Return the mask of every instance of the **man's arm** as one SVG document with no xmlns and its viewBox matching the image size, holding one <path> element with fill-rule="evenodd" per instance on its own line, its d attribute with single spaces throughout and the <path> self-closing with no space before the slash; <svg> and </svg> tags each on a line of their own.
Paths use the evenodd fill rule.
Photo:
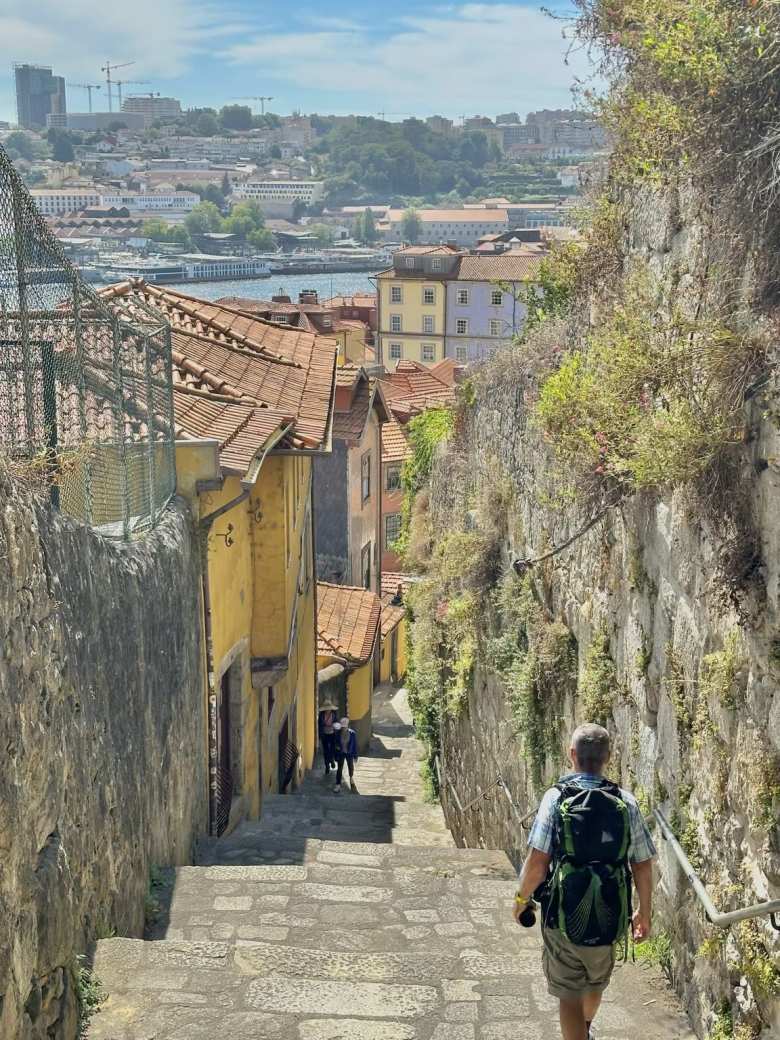
<svg viewBox="0 0 780 1040">
<path fill-rule="evenodd" d="M 551 859 L 551 855 L 535 848 L 531 848 L 521 871 L 517 893 L 521 897 L 521 901 L 515 900 L 513 908 L 513 917 L 517 921 L 524 910 L 527 903 L 540 884 L 546 879 Z"/>
<path fill-rule="evenodd" d="M 633 937 L 636 942 L 643 942 L 650 936 L 652 909 L 652 859 L 647 859 L 640 862 L 634 862 L 630 864 L 639 899 L 639 905 L 633 916 Z"/>
</svg>

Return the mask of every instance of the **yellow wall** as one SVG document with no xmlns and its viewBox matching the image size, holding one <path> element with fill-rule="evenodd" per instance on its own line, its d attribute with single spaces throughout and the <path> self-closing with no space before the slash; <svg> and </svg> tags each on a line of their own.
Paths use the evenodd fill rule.
<svg viewBox="0 0 780 1040">
<path fill-rule="evenodd" d="M 400 621 L 396 629 L 398 642 L 397 659 L 397 680 L 400 681 L 405 676 L 407 668 L 407 651 L 406 618 Z M 380 665 L 380 682 L 384 683 L 393 681 L 391 670 L 392 657 L 391 648 L 392 632 L 387 637 L 382 639 Z"/>
<path fill-rule="evenodd" d="M 248 498 L 217 518 L 210 529 L 207 541 L 214 693 L 219 697 L 223 676 L 229 671 L 234 719 L 240 719 L 237 770 L 242 801 L 236 812 L 253 817 L 259 816 L 263 793 L 278 790 L 278 735 L 285 716 L 289 716 L 289 734 L 301 750 L 300 768 L 310 768 L 314 757 L 316 693 L 315 586 L 311 540 L 311 458 L 269 455 Z M 204 518 L 242 493 L 239 477 L 225 477 L 221 490 L 197 492 L 196 482 L 216 479 L 214 444 L 177 444 L 177 473 L 179 493 L 188 498 L 196 518 Z M 268 718 L 268 686 L 252 686 L 251 658 L 287 658 L 287 669 L 274 684 L 274 709 Z"/>
<path fill-rule="evenodd" d="M 381 519 L 381 452 L 380 425 L 376 410 L 372 409 L 362 438 L 359 444 L 349 449 L 347 478 L 349 501 L 349 537 L 350 583 L 355 586 L 363 586 L 363 577 L 361 567 L 362 550 L 365 545 L 371 545 L 371 589 L 378 593 L 380 589 L 380 573 L 379 569 L 381 545 L 379 538 Z M 364 455 L 370 452 L 370 494 L 365 503 L 362 498 L 361 464 Z"/>
<path fill-rule="evenodd" d="M 445 283 L 428 277 L 423 277 L 421 272 L 420 277 L 394 279 L 392 274 L 382 275 L 378 277 L 380 326 L 379 331 L 383 361 L 387 369 L 393 371 L 398 361 L 390 357 L 390 343 L 402 344 L 402 358 L 433 364 L 443 359 L 445 340 Z M 423 332 L 423 316 L 431 316 L 434 321 L 434 333 Z M 391 303 L 391 289 L 394 285 L 401 288 L 402 303 Z M 401 333 L 391 331 L 391 315 L 401 315 Z M 434 289 L 435 301 L 432 305 L 423 302 L 423 289 Z M 435 356 L 431 359 L 423 357 L 423 344 L 433 344 Z"/>
</svg>

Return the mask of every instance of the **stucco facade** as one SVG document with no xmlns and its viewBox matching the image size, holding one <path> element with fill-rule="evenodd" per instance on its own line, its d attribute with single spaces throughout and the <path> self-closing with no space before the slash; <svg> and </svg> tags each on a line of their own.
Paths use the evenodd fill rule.
<svg viewBox="0 0 780 1040">
<path fill-rule="evenodd" d="M 214 442 L 184 443 L 177 446 L 177 470 L 180 493 L 188 499 L 200 529 L 207 578 L 203 592 L 207 652 L 203 670 L 211 675 L 208 704 L 212 754 L 210 769 L 229 769 L 233 792 L 229 826 L 244 818 L 258 818 L 264 794 L 279 791 L 280 754 L 287 738 L 300 748 L 299 772 L 311 766 L 315 751 L 316 680 L 315 591 L 312 522 L 312 458 L 287 453 L 267 456 L 247 497 L 243 497 L 242 482 L 237 476 L 219 477 Z M 225 507 L 229 507 L 205 531 L 203 521 Z"/>
<path fill-rule="evenodd" d="M 497 348 L 507 345 L 521 332 L 527 310 L 521 299 L 524 284 L 485 281 L 453 281 L 447 286 L 446 305 L 446 331 L 445 356 L 464 363 L 476 361 L 491 355 Z"/>
</svg>

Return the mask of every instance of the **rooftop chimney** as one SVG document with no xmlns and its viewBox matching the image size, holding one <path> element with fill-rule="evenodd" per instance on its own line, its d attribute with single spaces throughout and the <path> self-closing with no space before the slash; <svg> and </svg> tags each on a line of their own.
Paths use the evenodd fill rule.
<svg viewBox="0 0 780 1040">
<path fill-rule="evenodd" d="M 299 304 L 311 304 L 318 305 L 318 290 L 307 289 L 305 290 L 301 290 L 299 294 Z"/>
</svg>

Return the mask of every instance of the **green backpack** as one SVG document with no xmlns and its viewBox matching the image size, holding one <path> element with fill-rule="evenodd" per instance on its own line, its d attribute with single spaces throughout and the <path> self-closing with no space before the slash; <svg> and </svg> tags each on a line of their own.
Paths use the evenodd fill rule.
<svg viewBox="0 0 780 1040">
<path fill-rule="evenodd" d="M 605 779 L 599 788 L 586 787 L 575 780 L 564 779 L 555 786 L 561 794 L 555 808 L 551 872 L 542 901 L 545 927 L 556 927 L 572 943 L 583 946 L 607 946 L 625 938 L 631 917 L 631 880 L 627 857 L 630 840 L 630 824 L 628 807 L 616 785 Z"/>
</svg>

